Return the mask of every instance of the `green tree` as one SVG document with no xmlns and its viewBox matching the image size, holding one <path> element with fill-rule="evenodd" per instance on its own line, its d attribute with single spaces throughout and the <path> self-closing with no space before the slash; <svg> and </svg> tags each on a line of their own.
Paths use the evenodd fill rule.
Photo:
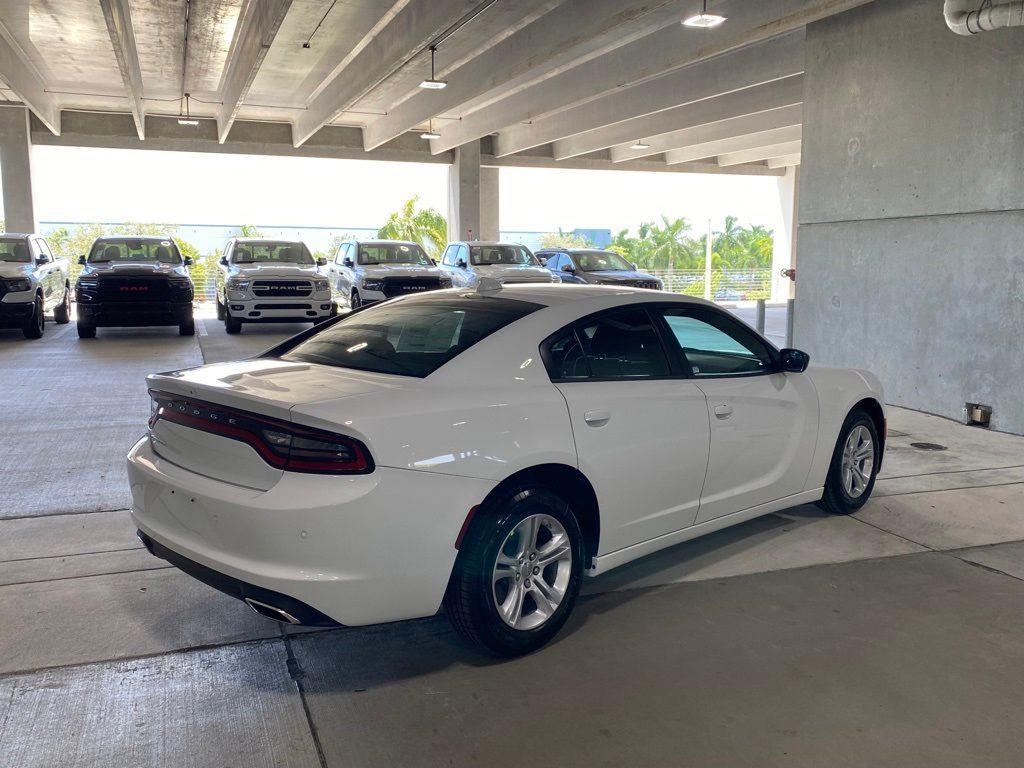
<svg viewBox="0 0 1024 768">
<path fill-rule="evenodd" d="M 593 248 L 594 246 L 592 242 L 584 236 L 569 232 L 565 232 L 559 228 L 558 232 L 546 233 L 540 240 L 540 247 L 545 248 L 578 249 L 579 248 Z"/>
<path fill-rule="evenodd" d="M 376 235 L 380 238 L 409 241 L 420 244 L 431 258 L 438 258 L 447 241 L 447 221 L 441 213 L 432 208 L 417 208 L 418 196 L 414 196 L 405 202 L 399 210 L 392 213 Z"/>
<path fill-rule="evenodd" d="M 259 238 L 264 237 L 262 233 L 256 226 L 248 224 L 244 224 L 239 227 L 238 237 L 255 238 Z"/>
</svg>

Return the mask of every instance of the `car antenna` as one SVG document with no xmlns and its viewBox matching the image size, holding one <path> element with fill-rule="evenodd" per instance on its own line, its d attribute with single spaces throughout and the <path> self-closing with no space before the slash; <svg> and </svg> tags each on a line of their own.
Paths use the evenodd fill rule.
<svg viewBox="0 0 1024 768">
<path fill-rule="evenodd" d="M 480 294 L 488 294 L 500 292 L 503 287 L 501 281 L 495 278 L 487 277 L 480 277 L 477 287 L 476 292 Z"/>
</svg>

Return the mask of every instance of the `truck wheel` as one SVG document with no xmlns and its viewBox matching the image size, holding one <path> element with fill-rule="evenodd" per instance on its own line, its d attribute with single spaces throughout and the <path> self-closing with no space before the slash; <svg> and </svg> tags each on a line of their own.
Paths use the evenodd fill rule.
<svg viewBox="0 0 1024 768">
<path fill-rule="evenodd" d="M 225 320 L 225 305 L 221 302 L 219 294 L 216 300 L 216 314 L 217 320 L 221 321 Z"/>
<path fill-rule="evenodd" d="M 34 303 L 32 316 L 23 328 L 23 334 L 28 339 L 38 339 L 43 336 L 45 323 L 43 299 L 37 296 Z"/>
<path fill-rule="evenodd" d="M 240 334 L 242 327 L 242 320 L 233 317 L 227 312 L 224 319 L 225 331 L 231 335 Z"/>
<path fill-rule="evenodd" d="M 360 296 L 357 290 L 353 290 L 351 294 L 349 305 L 352 310 L 358 309 L 362 304 Z"/>
<path fill-rule="evenodd" d="M 195 327 L 194 320 L 191 319 L 186 322 L 179 325 L 179 335 L 184 336 L 195 336 Z"/>
<path fill-rule="evenodd" d="M 54 309 L 54 319 L 57 324 L 66 324 L 70 322 L 70 290 L 69 286 L 65 285 L 64 296 L 62 303 Z"/>
<path fill-rule="evenodd" d="M 77 324 L 77 330 L 79 338 L 84 339 L 91 339 L 96 337 L 96 327 L 94 326 L 86 325 L 79 321 Z"/>
</svg>

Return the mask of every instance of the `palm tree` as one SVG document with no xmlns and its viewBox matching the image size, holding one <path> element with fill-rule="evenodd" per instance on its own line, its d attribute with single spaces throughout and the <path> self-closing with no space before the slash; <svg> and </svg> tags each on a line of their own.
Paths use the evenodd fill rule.
<svg viewBox="0 0 1024 768">
<path fill-rule="evenodd" d="M 420 244 L 432 258 L 437 259 L 447 242 L 447 221 L 437 210 L 430 208 L 415 209 L 419 196 L 414 196 L 405 202 L 399 210 L 391 214 L 383 226 L 378 230 L 377 237 L 384 239 L 404 240 Z"/>
<path fill-rule="evenodd" d="M 670 274 L 679 268 L 685 269 L 694 268 L 699 262 L 700 257 L 698 253 L 697 242 L 689 236 L 690 224 L 682 217 L 672 220 L 662 215 L 662 227 L 649 226 L 648 233 L 653 245 L 652 258 L 659 267 L 666 268 Z"/>
</svg>

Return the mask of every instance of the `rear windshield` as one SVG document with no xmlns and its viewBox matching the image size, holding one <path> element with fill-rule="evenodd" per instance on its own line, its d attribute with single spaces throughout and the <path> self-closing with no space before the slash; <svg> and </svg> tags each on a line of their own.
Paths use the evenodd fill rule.
<svg viewBox="0 0 1024 768">
<path fill-rule="evenodd" d="M 177 248 L 172 240 L 141 240 L 128 238 L 115 240 L 97 240 L 93 245 L 88 259 L 89 263 L 99 263 L 125 261 L 157 262 L 175 264 L 181 263 L 181 258 Z"/>
<path fill-rule="evenodd" d="M 470 247 L 472 264 L 484 266 L 489 265 L 520 265 L 539 266 L 539 262 L 525 247 L 510 245 L 488 245 L 486 246 L 474 246 Z"/>
<path fill-rule="evenodd" d="M 283 360 L 313 363 L 390 374 L 424 377 L 435 371 L 457 355 L 492 333 L 542 307 L 537 304 L 517 300 L 471 295 L 443 299 L 405 299 L 368 308 L 348 316 L 303 341 L 282 356 Z"/>
<path fill-rule="evenodd" d="M 431 262 L 425 252 L 420 246 L 413 244 L 375 244 L 359 246 L 359 263 L 363 265 L 396 264 L 410 264 L 430 266 Z"/>
<path fill-rule="evenodd" d="M 30 263 L 30 255 L 28 245 L 24 238 L 0 238 L 0 261 L 7 262 L 26 263 Z"/>
<path fill-rule="evenodd" d="M 303 243 L 266 241 L 258 243 L 236 243 L 233 250 L 233 263 L 238 264 L 261 263 L 280 263 L 313 265 L 315 260 Z"/>
</svg>

